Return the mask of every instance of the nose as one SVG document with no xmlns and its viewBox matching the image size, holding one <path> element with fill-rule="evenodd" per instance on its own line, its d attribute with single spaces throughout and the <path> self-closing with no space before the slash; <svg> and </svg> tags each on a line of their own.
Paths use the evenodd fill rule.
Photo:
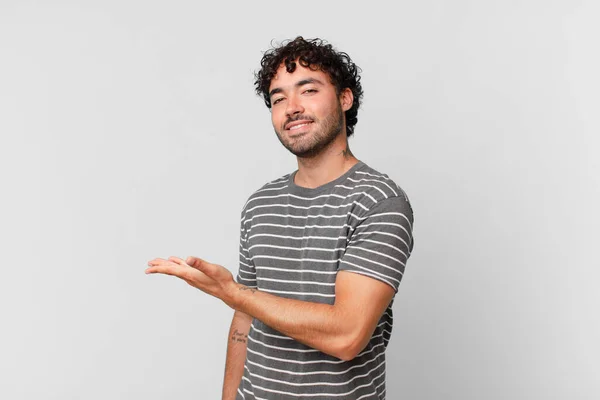
<svg viewBox="0 0 600 400">
<path fill-rule="evenodd" d="M 291 117 L 297 114 L 301 114 L 304 112 L 304 108 L 303 108 L 301 103 L 298 98 L 294 95 L 292 95 L 288 97 L 286 104 L 286 115 L 287 117 Z"/>
</svg>

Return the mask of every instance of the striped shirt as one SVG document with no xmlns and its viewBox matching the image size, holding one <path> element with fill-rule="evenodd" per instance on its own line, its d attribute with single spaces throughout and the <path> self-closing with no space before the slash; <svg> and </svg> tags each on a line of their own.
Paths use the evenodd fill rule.
<svg viewBox="0 0 600 400">
<path fill-rule="evenodd" d="M 404 191 L 387 176 L 360 161 L 340 177 L 317 188 L 303 188 L 294 183 L 295 172 L 269 182 L 250 196 L 241 213 L 240 262 L 237 278 L 238 283 L 281 297 L 334 305 L 336 273 L 341 270 L 351 271 L 389 284 L 396 292 L 413 246 L 412 229 L 413 219 L 412 208 Z M 253 319 L 248 337 L 244 374 L 237 392 L 236 400 L 267 399 L 385 399 L 385 350 L 390 338 L 393 323 L 392 300 L 379 322 L 367 346 L 352 360 L 344 361 L 307 346 L 269 327 L 257 319 Z"/>
</svg>

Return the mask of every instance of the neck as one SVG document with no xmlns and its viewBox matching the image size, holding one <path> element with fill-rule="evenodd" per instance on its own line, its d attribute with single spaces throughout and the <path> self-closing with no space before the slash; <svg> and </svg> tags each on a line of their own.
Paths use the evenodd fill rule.
<svg viewBox="0 0 600 400">
<path fill-rule="evenodd" d="M 321 152 L 310 158 L 304 158 L 298 157 L 298 171 L 294 178 L 294 182 L 299 186 L 309 188 L 315 188 L 332 181 L 338 178 L 346 172 L 359 161 L 351 152 L 348 143 L 346 135 L 339 135 L 339 138 Z"/>
</svg>

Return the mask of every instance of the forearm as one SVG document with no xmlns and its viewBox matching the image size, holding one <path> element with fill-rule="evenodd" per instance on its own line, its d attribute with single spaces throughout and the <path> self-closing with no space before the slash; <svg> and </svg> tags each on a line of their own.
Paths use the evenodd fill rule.
<svg viewBox="0 0 600 400">
<path fill-rule="evenodd" d="M 308 346 L 341 359 L 350 359 L 358 335 L 352 320 L 345 311 L 334 305 L 316 303 L 284 298 L 260 291 L 235 283 L 234 287 L 231 291 L 229 305 L 233 308 L 251 316 L 259 320 L 276 330 Z"/>
<path fill-rule="evenodd" d="M 247 344 L 247 336 L 249 332 L 252 317 L 245 315 L 240 312 L 236 311 L 233 317 L 229 332 L 227 350 L 222 396 L 222 400 L 234 400 L 243 375 L 246 356 Z"/>
</svg>

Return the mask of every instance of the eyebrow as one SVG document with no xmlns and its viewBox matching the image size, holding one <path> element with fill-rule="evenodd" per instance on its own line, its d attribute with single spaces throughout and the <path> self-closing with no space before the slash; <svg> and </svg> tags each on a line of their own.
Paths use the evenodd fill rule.
<svg viewBox="0 0 600 400">
<path fill-rule="evenodd" d="M 309 78 L 298 81 L 294 86 L 296 87 L 300 87 L 309 84 L 316 84 L 323 85 L 323 82 L 318 79 L 314 78 Z M 269 97 L 271 97 L 275 94 L 280 93 L 284 90 L 280 88 L 273 88 L 269 93 Z"/>
</svg>

